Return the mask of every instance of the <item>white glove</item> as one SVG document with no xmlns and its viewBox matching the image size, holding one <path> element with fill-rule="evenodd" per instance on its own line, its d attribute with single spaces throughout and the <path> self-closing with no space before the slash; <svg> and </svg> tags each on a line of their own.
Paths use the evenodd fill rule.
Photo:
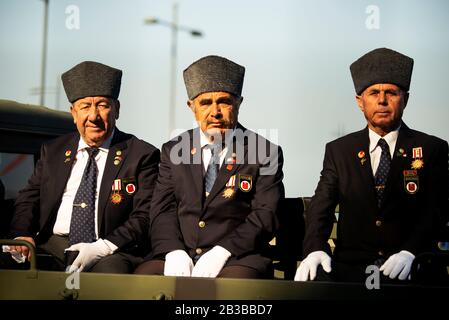
<svg viewBox="0 0 449 320">
<path fill-rule="evenodd" d="M 95 242 L 91 243 L 79 243 L 71 246 L 64 251 L 79 251 L 78 255 L 70 267 L 69 273 L 76 271 L 80 272 L 85 268 L 89 267 L 102 258 L 113 253 L 113 251 L 107 244 L 104 239 L 99 239 Z"/>
<path fill-rule="evenodd" d="M 392 279 L 396 278 L 399 274 L 398 280 L 405 280 L 408 276 L 410 272 L 413 261 L 415 257 L 413 254 L 405 250 L 403 250 L 398 253 L 391 255 L 386 261 L 380 268 L 379 270 L 382 271 L 385 276 L 389 276 Z"/>
<path fill-rule="evenodd" d="M 310 280 L 314 280 L 316 276 L 317 267 L 321 264 L 325 272 L 331 272 L 331 258 L 326 252 L 322 251 L 314 251 L 307 256 L 301 263 L 296 272 L 294 280 L 297 281 L 307 281 L 310 276 Z"/>
<path fill-rule="evenodd" d="M 192 277 L 204 277 L 215 278 L 219 273 L 231 255 L 229 251 L 224 248 L 220 246 L 215 246 L 203 255 L 197 262 L 192 272 Z"/>
<path fill-rule="evenodd" d="M 2 252 L 8 252 L 10 253 L 12 258 L 18 263 L 22 263 L 26 262 L 26 260 L 27 256 L 12 249 L 11 248 L 11 247 L 7 245 L 3 245 L 2 248 Z"/>
<path fill-rule="evenodd" d="M 183 250 L 175 250 L 166 254 L 165 258 L 164 271 L 164 275 L 169 276 L 182 276 L 186 277 L 190 276 L 193 266 L 193 262 L 189 255 Z"/>
</svg>

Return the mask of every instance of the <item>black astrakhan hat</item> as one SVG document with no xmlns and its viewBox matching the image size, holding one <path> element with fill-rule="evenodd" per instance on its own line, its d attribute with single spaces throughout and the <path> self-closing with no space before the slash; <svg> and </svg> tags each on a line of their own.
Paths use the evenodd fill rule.
<svg viewBox="0 0 449 320">
<path fill-rule="evenodd" d="M 103 96 L 117 99 L 119 95 L 121 83 L 122 71 L 100 63 L 91 61 L 84 61 L 61 75 L 61 77 L 68 100 L 72 103 L 81 98 L 92 96 Z"/>
<path fill-rule="evenodd" d="M 233 94 L 239 98 L 241 95 L 245 72 L 245 68 L 225 58 L 218 56 L 211 55 L 202 58 L 191 64 L 183 73 L 185 85 L 187 90 L 188 98 L 191 100 L 201 94 L 206 92 L 223 91 Z"/>
<path fill-rule="evenodd" d="M 379 48 L 367 53 L 351 64 L 350 69 L 356 93 L 359 95 L 368 87 L 374 84 L 381 83 L 387 83 L 394 84 L 400 87 L 404 90 L 409 91 L 414 60 L 407 56 L 393 50 L 386 48 Z"/>
</svg>

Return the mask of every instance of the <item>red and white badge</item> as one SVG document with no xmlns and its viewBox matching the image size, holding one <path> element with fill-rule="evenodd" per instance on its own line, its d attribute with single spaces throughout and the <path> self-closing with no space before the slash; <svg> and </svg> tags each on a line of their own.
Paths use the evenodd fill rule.
<svg viewBox="0 0 449 320">
<path fill-rule="evenodd" d="M 245 191 L 249 191 L 251 188 L 251 184 L 247 181 L 241 181 L 241 184 L 240 185 L 242 190 Z"/>
<path fill-rule="evenodd" d="M 418 188 L 417 184 L 415 182 L 411 181 L 406 184 L 406 189 L 408 193 L 413 194 L 417 192 Z"/>
<path fill-rule="evenodd" d="M 130 183 L 126 185 L 125 188 L 125 189 L 128 194 L 133 194 L 136 190 L 136 186 L 132 183 Z"/>
<path fill-rule="evenodd" d="M 238 177 L 238 186 L 241 191 L 245 192 L 249 192 L 252 188 L 252 176 L 250 175 L 239 174 Z"/>
</svg>

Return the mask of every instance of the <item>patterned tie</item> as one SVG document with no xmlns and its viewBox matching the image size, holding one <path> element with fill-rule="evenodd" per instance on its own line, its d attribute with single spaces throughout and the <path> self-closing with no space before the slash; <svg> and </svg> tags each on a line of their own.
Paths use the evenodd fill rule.
<svg viewBox="0 0 449 320">
<path fill-rule="evenodd" d="M 85 150 L 89 153 L 89 158 L 83 174 L 83 176 L 75 197 L 73 204 L 73 208 L 70 226 L 69 239 L 69 245 L 71 245 L 83 242 L 88 243 L 95 241 L 95 199 L 98 169 L 95 158 L 99 151 L 99 148 L 88 148 Z"/>
<path fill-rule="evenodd" d="M 205 176 L 204 181 L 206 196 L 207 197 L 212 189 L 213 186 L 216 179 L 218 175 L 220 159 L 219 151 L 218 149 L 219 145 L 210 145 L 211 154 L 212 154 L 210 161 L 207 168 Z"/>
<path fill-rule="evenodd" d="M 390 170 L 391 158 L 388 143 L 382 138 L 378 141 L 378 145 L 382 150 L 380 161 L 375 176 L 375 184 L 377 195 L 378 207 L 380 207 L 383 201 L 384 193 L 385 188 L 389 171 Z"/>
</svg>

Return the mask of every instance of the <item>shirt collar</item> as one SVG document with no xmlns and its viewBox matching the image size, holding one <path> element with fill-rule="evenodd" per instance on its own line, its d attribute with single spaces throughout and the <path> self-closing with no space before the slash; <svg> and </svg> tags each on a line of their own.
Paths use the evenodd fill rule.
<svg viewBox="0 0 449 320">
<path fill-rule="evenodd" d="M 211 144 L 209 140 L 201 129 L 199 129 L 200 133 L 200 144 L 201 148 L 202 148 L 208 145 L 212 145 Z M 235 127 L 230 134 L 225 135 L 225 146 L 227 146 L 234 136 L 235 132 Z"/>
<path fill-rule="evenodd" d="M 110 135 L 99 148 L 100 151 L 107 152 L 109 151 L 109 148 L 111 144 L 111 142 L 115 132 L 115 127 Z M 77 153 L 78 152 L 87 148 L 89 148 L 89 146 L 80 135 L 79 145 L 78 143 Z"/>
<path fill-rule="evenodd" d="M 368 128 L 369 130 L 369 135 L 370 145 L 369 150 L 371 154 L 374 151 L 378 144 L 378 141 L 382 138 L 385 140 L 390 148 L 391 150 L 391 146 L 395 144 L 397 140 L 399 132 L 401 125 L 399 125 L 399 127 L 393 131 L 389 132 L 389 133 L 382 137 L 372 130 L 372 129 Z"/>
</svg>

